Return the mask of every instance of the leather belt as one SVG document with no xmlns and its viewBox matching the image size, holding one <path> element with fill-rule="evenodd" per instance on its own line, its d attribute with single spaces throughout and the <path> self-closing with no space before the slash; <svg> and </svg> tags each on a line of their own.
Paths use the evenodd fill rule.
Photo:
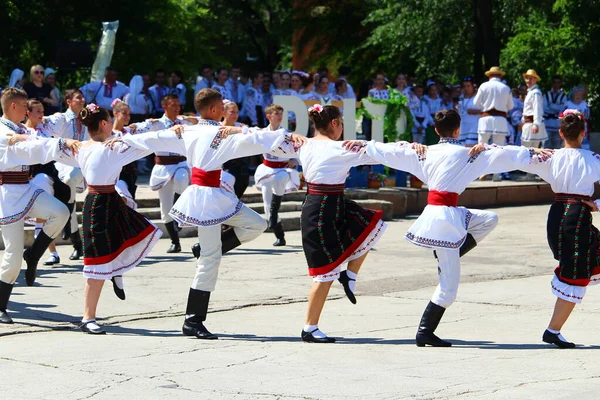
<svg viewBox="0 0 600 400">
<path fill-rule="evenodd" d="M 496 116 L 507 117 L 507 112 L 500 111 L 495 109 L 492 109 L 482 112 L 481 116 L 485 117 L 486 116 Z"/>
<path fill-rule="evenodd" d="M 172 165 L 177 164 L 181 162 L 186 161 L 186 157 L 182 156 L 155 156 L 155 164 L 160 165 Z"/>
<path fill-rule="evenodd" d="M 7 184 L 29 184 L 29 177 L 30 173 L 28 169 L 28 171 L 16 172 L 10 171 L 4 172 L 0 172 L 0 185 Z"/>
</svg>

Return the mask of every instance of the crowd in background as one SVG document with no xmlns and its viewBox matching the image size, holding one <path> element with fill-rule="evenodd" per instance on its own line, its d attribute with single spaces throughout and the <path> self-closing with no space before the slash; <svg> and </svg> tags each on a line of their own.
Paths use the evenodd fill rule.
<svg viewBox="0 0 600 400">
<path fill-rule="evenodd" d="M 432 79 L 419 83 L 415 77 L 402 73 L 389 78 L 383 73 L 378 73 L 371 79 L 363 80 L 357 89 L 350 84 L 351 69 L 346 66 L 339 68 L 335 77 L 325 68 L 319 68 L 315 74 L 302 71 L 267 71 L 246 73 L 239 67 L 213 69 L 210 65 L 204 65 L 193 83 L 189 83 L 180 71 L 175 70 L 169 73 L 162 69 L 156 70 L 152 76 L 148 73 L 133 76 L 127 85 L 118 80 L 118 71 L 107 66 L 103 81 L 90 82 L 80 87 L 88 103 L 93 102 L 109 110 L 113 99 L 120 98 L 131 107 L 131 122 L 138 122 L 150 117 L 160 118 L 163 114 L 161 99 L 167 94 L 178 95 L 183 111 L 193 111 L 191 106 L 193 95 L 203 88 L 212 88 L 220 91 L 224 99 L 238 105 L 240 121 L 250 125 L 263 127 L 267 125 L 264 110 L 272 103 L 275 95 L 297 96 L 304 100 L 312 100 L 327 104 L 349 98 L 356 98 L 358 102 L 363 98 L 390 99 L 390 89 L 406 96 L 414 124 L 413 133 L 424 134 L 426 144 L 437 141 L 433 128 L 433 116 L 438 110 L 455 108 L 462 115 L 461 140 L 467 145 L 471 145 L 476 134 L 479 115 L 473 102 L 478 86 L 471 76 L 464 78 L 461 83 L 447 83 Z M 55 69 L 34 65 L 27 76 L 23 70 L 15 69 L 12 73 L 7 87 L 15 87 L 24 89 L 30 98 L 38 99 L 44 106 L 46 116 L 63 110 L 64 106 L 60 88 L 57 84 Z M 542 82 L 548 89 L 544 94 L 544 119 L 551 124 L 565 108 L 579 109 L 589 120 L 589 107 L 586 101 L 588 89 L 586 84 L 564 90 L 560 75 Z M 511 131 L 505 141 L 509 144 L 519 144 L 523 102 L 528 89 L 523 83 L 512 87 L 514 108 L 507 114 Z M 367 139 L 371 139 L 371 123 L 366 119 L 359 126 L 358 135 Z M 554 148 L 560 147 L 560 143 L 549 139 L 545 147 Z M 290 113 L 289 123 L 293 126 L 296 118 Z"/>
</svg>

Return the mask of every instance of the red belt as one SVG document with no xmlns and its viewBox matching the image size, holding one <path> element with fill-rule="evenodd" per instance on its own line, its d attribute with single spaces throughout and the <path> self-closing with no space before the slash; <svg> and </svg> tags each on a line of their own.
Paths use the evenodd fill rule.
<svg viewBox="0 0 600 400">
<path fill-rule="evenodd" d="M 155 164 L 160 165 L 172 165 L 177 164 L 181 162 L 186 161 L 186 157 L 182 156 L 155 156 Z"/>
<path fill-rule="evenodd" d="M 589 196 L 575 194 L 557 193 L 555 195 L 555 202 L 566 203 L 572 203 L 576 202 L 578 203 L 582 201 L 580 200 L 587 200 L 592 201 L 592 198 Z"/>
<path fill-rule="evenodd" d="M 20 172 L 0 172 L 0 185 L 7 184 L 28 184 L 29 180 L 30 172 L 28 171 L 24 171 Z"/>
<path fill-rule="evenodd" d="M 458 205 L 459 194 L 451 192 L 446 192 L 440 191 L 430 190 L 428 194 L 428 205 L 455 207 Z"/>
<path fill-rule="evenodd" d="M 308 194 L 324 195 L 337 194 L 344 194 L 345 184 L 319 184 L 311 183 L 307 182 Z"/>
<path fill-rule="evenodd" d="M 195 185 L 209 187 L 220 187 L 221 170 L 205 171 L 201 169 L 193 167 L 192 170 L 191 183 Z"/>
<path fill-rule="evenodd" d="M 288 166 L 288 162 L 277 162 L 264 159 L 263 162 L 264 165 L 271 168 L 285 168 Z"/>
<path fill-rule="evenodd" d="M 115 192 L 116 192 L 115 187 L 115 185 L 88 185 L 88 193 L 91 194 L 109 194 Z"/>
</svg>

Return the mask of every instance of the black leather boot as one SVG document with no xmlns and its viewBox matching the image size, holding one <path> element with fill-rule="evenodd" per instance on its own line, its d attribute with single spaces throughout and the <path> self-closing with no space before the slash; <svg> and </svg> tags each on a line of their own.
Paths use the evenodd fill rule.
<svg viewBox="0 0 600 400">
<path fill-rule="evenodd" d="M 82 256 L 83 258 L 83 247 L 82 240 L 78 229 L 76 232 L 72 233 L 70 238 L 73 245 L 74 250 L 70 257 L 68 258 L 71 260 L 79 260 Z"/>
<path fill-rule="evenodd" d="M 174 227 L 177 232 L 179 232 L 183 229 L 182 228 L 177 222 L 178 221 L 174 221 Z M 180 197 L 180 194 L 176 193 L 174 195 L 174 200 L 173 204 L 175 204 Z"/>
<path fill-rule="evenodd" d="M 283 197 L 284 196 L 273 195 L 273 196 L 270 209 L 270 216 L 268 224 L 268 228 L 273 229 L 274 229 L 277 224 L 279 219 L 278 215 L 281 204 Z"/>
<path fill-rule="evenodd" d="M 235 233 L 234 228 L 231 228 L 221 233 L 222 249 L 222 254 L 226 254 L 228 252 L 241 245 L 241 243 L 237 237 Z M 200 252 L 201 248 L 199 243 L 195 243 L 192 247 L 192 253 L 197 260 L 200 256 Z"/>
<path fill-rule="evenodd" d="M 63 229 L 62 234 L 62 239 L 65 240 L 69 239 L 71 235 L 71 223 L 72 213 L 74 209 L 75 205 L 75 203 L 68 203 L 66 205 L 69 211 L 69 217 Z"/>
<path fill-rule="evenodd" d="M 207 330 L 203 323 L 206 319 L 209 301 L 210 299 L 210 292 L 190 288 L 186 311 L 186 315 L 193 315 L 193 316 L 185 319 L 182 329 L 183 336 L 194 336 L 199 339 L 206 339 L 211 340 L 218 339 L 218 337 Z"/>
<path fill-rule="evenodd" d="M 430 301 L 423 314 L 421 319 L 416 337 L 416 345 L 419 347 L 423 347 L 426 345 L 430 345 L 434 347 L 450 347 L 452 344 L 437 337 L 434 333 L 446 309 Z"/>
<path fill-rule="evenodd" d="M 273 231 L 277 239 L 272 245 L 276 247 L 281 246 L 286 246 L 285 235 L 281 222 L 279 222 L 274 226 Z"/>
<path fill-rule="evenodd" d="M 7 313 L 7 306 L 11 293 L 12 293 L 13 285 L 0 281 L 0 323 L 8 324 L 12 324 L 14 322 Z"/>
<path fill-rule="evenodd" d="M 168 250 L 167 249 L 167 253 L 177 253 L 181 252 L 181 247 L 179 239 L 177 230 L 176 230 L 174 225 L 174 221 L 169 221 L 171 222 L 165 223 L 165 227 L 169 236 L 171 240 L 172 244 Z"/>
<path fill-rule="evenodd" d="M 461 246 L 459 252 L 461 257 L 466 254 L 478 245 L 474 238 L 470 233 L 467 233 L 466 239 L 465 240 Z"/>
<path fill-rule="evenodd" d="M 26 273 L 25 271 L 26 282 L 28 286 L 32 286 L 34 283 L 36 278 L 37 268 L 40 259 L 43 255 L 52 241 L 53 239 L 51 238 L 42 230 L 34 241 L 31 247 L 28 248 L 24 251 L 23 258 L 27 265 Z"/>
</svg>

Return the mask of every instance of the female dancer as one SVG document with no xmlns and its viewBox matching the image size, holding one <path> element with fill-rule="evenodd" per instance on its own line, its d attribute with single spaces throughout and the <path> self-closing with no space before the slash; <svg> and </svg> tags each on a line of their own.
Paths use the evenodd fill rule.
<svg viewBox="0 0 600 400">
<path fill-rule="evenodd" d="M 560 135 L 564 140 L 564 148 L 555 151 L 551 158 L 537 164 L 531 164 L 522 170 L 538 175 L 550 184 L 556 195 L 555 200 L 549 211 L 547 226 L 547 238 L 554 257 L 559 262 L 551 283 L 552 292 L 557 298 L 553 314 L 547 329 L 542 336 L 542 341 L 564 348 L 573 348 L 575 344 L 567 340 L 559 333 L 577 303 L 581 303 L 589 284 L 598 284 L 600 280 L 600 261 L 598 257 L 600 233 L 592 223 L 591 211 L 598 211 L 599 200 L 592 202 L 591 197 L 594 193 L 594 184 L 600 180 L 600 159 L 598 155 L 581 147 L 585 136 L 585 116 L 577 110 L 569 109 L 560 115 Z"/>
<path fill-rule="evenodd" d="M 121 196 L 127 199 L 127 204 L 135 209 L 135 195 L 137 187 L 136 185 L 137 179 L 136 161 L 134 161 L 129 164 L 124 166 L 119 176 L 119 180 L 117 184 L 117 190 Z M 114 117 L 113 120 L 113 134 L 118 136 L 129 131 L 124 127 L 130 124 L 131 113 L 131 108 L 126 102 L 119 99 L 116 99 L 111 103 Z"/>
<path fill-rule="evenodd" d="M 81 328 L 83 332 L 94 334 L 102 334 L 106 332 L 95 322 L 96 310 L 103 285 L 105 280 L 112 280 L 114 291 L 120 299 L 125 300 L 122 281 L 122 275 L 139 264 L 152 248 L 161 235 L 161 231 L 142 216 L 127 206 L 121 199 L 114 188 L 123 166 L 151 152 L 131 148 L 121 143 L 117 144 L 112 150 L 101 144 L 113 135 L 113 126 L 108 111 L 93 104 L 88 104 L 80 113 L 81 120 L 88 129 L 91 140 L 85 142 L 77 155 L 73 156 L 73 160 L 79 165 L 88 184 L 88 194 L 85 200 L 83 212 L 84 254 L 84 277 L 87 278 L 85 288 L 84 313 Z"/>
</svg>

